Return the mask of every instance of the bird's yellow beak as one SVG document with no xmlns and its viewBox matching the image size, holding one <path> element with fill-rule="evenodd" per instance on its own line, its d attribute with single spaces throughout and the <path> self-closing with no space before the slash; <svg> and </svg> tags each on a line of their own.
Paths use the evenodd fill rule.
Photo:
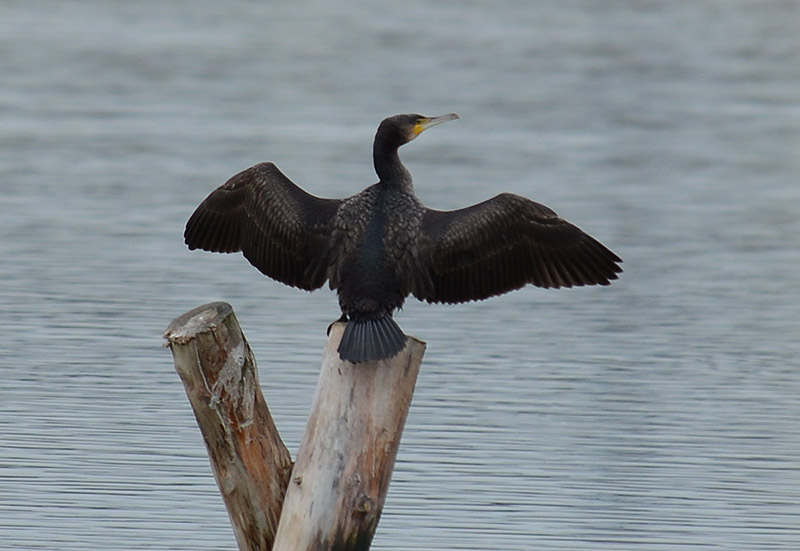
<svg viewBox="0 0 800 551">
<path fill-rule="evenodd" d="M 446 115 L 435 117 L 426 117 L 419 119 L 413 128 L 414 136 L 417 136 L 429 128 L 442 123 L 452 120 L 459 119 L 458 115 L 454 113 L 451 113 Z"/>
</svg>

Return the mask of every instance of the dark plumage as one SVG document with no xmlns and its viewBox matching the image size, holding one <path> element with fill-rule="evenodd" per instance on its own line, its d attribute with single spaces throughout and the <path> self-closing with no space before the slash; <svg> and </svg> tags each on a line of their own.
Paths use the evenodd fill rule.
<svg viewBox="0 0 800 551">
<path fill-rule="evenodd" d="M 378 128 L 373 149 L 374 165 L 380 181 L 358 194 L 342 200 L 318 198 L 300 189 L 272 163 L 260 163 L 234 176 L 202 201 L 187 223 L 184 238 L 189 248 L 218 252 L 242 252 L 249 262 L 264 274 L 286 284 L 308 290 L 318 289 L 328 280 L 331 288 L 337 290 L 346 327 L 338 350 L 341 358 L 356 363 L 390 358 L 403 349 L 407 338 L 391 316 L 409 294 L 427 302 L 454 303 L 483 299 L 531 284 L 548 288 L 609 284 L 622 271 L 616 254 L 547 207 L 520 196 L 504 193 L 478 204 L 451 212 L 427 209 L 414 194 L 411 176 L 398 158 L 398 148 L 432 126 L 458 117 L 454 114 L 431 118 L 410 113 L 386 118 Z"/>
</svg>

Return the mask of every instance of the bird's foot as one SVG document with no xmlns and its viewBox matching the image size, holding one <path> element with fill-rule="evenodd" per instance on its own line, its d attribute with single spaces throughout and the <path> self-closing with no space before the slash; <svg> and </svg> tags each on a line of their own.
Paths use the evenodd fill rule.
<svg viewBox="0 0 800 551">
<path fill-rule="evenodd" d="M 343 313 L 341 317 L 337 320 L 331 323 L 328 327 L 326 331 L 326 335 L 329 336 L 333 325 L 338 322 L 345 322 L 349 321 L 347 315 Z"/>
</svg>

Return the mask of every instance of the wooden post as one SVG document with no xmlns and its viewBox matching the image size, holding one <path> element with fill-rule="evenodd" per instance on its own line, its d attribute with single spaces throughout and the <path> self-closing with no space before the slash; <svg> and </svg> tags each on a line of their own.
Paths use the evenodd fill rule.
<svg viewBox="0 0 800 551">
<path fill-rule="evenodd" d="M 426 344 L 410 336 L 406 348 L 393 358 L 371 363 L 355 364 L 339 359 L 337 349 L 344 327 L 343 322 L 332 325 L 330 337 L 324 352 L 321 371 L 306 432 L 300 447 L 287 492 L 273 551 L 368 550 L 383 508 L 403 430 Z"/>
<path fill-rule="evenodd" d="M 290 454 L 280 438 L 260 389 L 255 359 L 230 305 L 220 301 L 198 307 L 175 319 L 164 333 L 173 354 L 175 367 L 182 381 L 204 438 L 214 474 L 228 511 L 240 551 L 268 551 L 272 548 L 285 492 L 292 466 Z"/>
<path fill-rule="evenodd" d="M 426 344 L 410 336 L 407 347 L 392 359 L 355 365 L 340 359 L 337 350 L 345 324 L 334 323 L 323 357 L 322 367 L 306 433 L 299 449 L 297 463 L 292 471 L 291 457 L 280 438 L 259 388 L 255 360 L 230 304 L 219 302 L 201 306 L 173 320 L 165 335 L 205 441 L 213 471 L 229 513 L 240 551 L 368 551 L 381 514 Z"/>
</svg>

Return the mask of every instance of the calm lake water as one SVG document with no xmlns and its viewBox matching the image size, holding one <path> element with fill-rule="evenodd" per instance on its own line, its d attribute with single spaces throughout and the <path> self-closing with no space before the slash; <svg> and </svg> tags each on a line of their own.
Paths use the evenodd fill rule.
<svg viewBox="0 0 800 551">
<path fill-rule="evenodd" d="M 506 550 L 800 549 L 800 7 L 793 1 L 638 2 L 634 1 L 346 2 L 76 2 L 4 1 L 0 14 L 0 548 L 12 550 L 217 550 L 237 547 L 195 421 L 161 336 L 169 322 L 184 311 L 217 299 L 232 303 L 260 362 L 261 384 L 286 443 L 295 455 L 313 396 L 327 324 L 340 315 L 332 292 L 298 292 L 264 278 L 240 257 L 190 252 L 182 245 L 183 224 L 200 200 L 234 173 L 262 160 L 273 160 L 295 181 L 316 195 L 344 197 L 372 183 L 371 141 L 380 119 L 395 112 L 460 113 L 462 120 L 438 127 L 401 151 L 423 201 L 439 209 L 465 206 L 508 190 L 542 201 L 607 244 L 625 259 L 623 278 L 610 287 L 551 291 L 528 288 L 491 301 L 448 307 L 409 303 L 397 318 L 406 331 L 429 343 L 375 549 Z"/>
</svg>

